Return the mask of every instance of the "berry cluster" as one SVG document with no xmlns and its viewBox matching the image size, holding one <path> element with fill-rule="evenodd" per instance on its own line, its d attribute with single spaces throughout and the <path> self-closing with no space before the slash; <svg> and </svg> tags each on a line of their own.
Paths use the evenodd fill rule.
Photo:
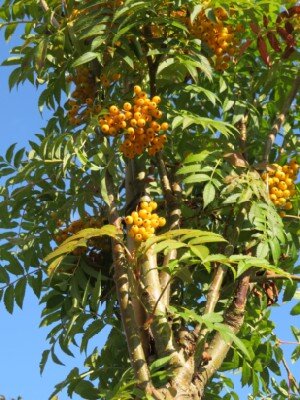
<svg viewBox="0 0 300 400">
<path fill-rule="evenodd" d="M 95 105 L 96 89 L 96 84 L 95 77 L 87 67 L 81 67 L 83 68 L 78 68 L 75 75 L 70 75 L 66 78 L 68 82 L 73 82 L 76 86 L 75 90 L 72 93 L 72 97 L 67 103 L 67 107 L 69 108 L 68 115 L 69 120 L 70 124 L 75 125 L 80 125 L 84 123 L 89 118 L 91 114 L 99 114 L 101 110 L 100 105 Z"/>
<path fill-rule="evenodd" d="M 80 230 L 88 228 L 99 228 L 103 226 L 107 221 L 101 218 L 95 218 L 91 217 L 84 221 L 81 219 L 73 221 L 70 225 L 63 229 L 60 229 L 56 235 L 55 235 L 54 239 L 58 245 L 65 241 L 69 237 L 79 232 Z M 89 246 L 106 251 L 109 249 L 110 243 L 108 237 L 102 236 L 102 237 L 90 239 L 88 243 Z M 88 250 L 84 247 L 77 247 L 72 253 L 77 256 L 84 254 Z M 60 223 L 56 225 L 60 225 L 63 223 L 59 222 Z"/>
<path fill-rule="evenodd" d="M 168 130 L 168 122 L 157 122 L 162 116 L 162 112 L 157 108 L 161 100 L 159 96 L 154 96 L 152 99 L 148 98 L 146 93 L 142 91 L 141 86 L 135 86 L 134 89 L 135 96 L 133 100 L 133 105 L 129 102 L 124 103 L 121 111 L 117 106 L 113 105 L 109 108 L 109 113 L 99 120 L 102 132 L 106 135 L 115 136 L 124 133 L 124 140 L 120 147 L 120 149 L 126 157 L 132 159 L 137 155 L 141 155 L 147 148 L 149 156 L 152 156 L 162 149 L 166 141 L 166 135 L 159 132 Z"/>
<path fill-rule="evenodd" d="M 288 200 L 297 193 L 296 192 L 294 183 L 297 177 L 297 174 L 299 170 L 299 166 L 295 160 L 291 160 L 289 164 L 282 166 L 275 164 L 270 165 L 267 172 L 262 173 L 262 178 L 266 183 L 268 187 L 271 201 L 279 208 L 286 210 L 291 210 L 293 207 L 292 203 Z M 284 214 L 282 211 L 282 217 Z"/>
<path fill-rule="evenodd" d="M 205 10 L 202 10 L 198 15 L 194 23 L 190 25 L 190 32 L 202 40 L 212 50 L 216 57 L 215 60 L 215 68 L 221 71 L 227 69 L 229 65 L 228 63 L 237 52 L 237 41 L 234 34 L 243 30 L 242 25 L 237 25 L 235 28 L 232 26 L 223 22 L 228 19 L 228 14 L 223 8 L 219 7 L 219 8 L 214 9 L 215 22 L 207 18 L 205 14 Z"/>
<path fill-rule="evenodd" d="M 129 235 L 134 238 L 135 241 L 138 242 L 146 241 L 149 237 L 153 236 L 157 228 L 162 227 L 166 224 L 166 219 L 158 216 L 158 214 L 151 212 L 157 210 L 157 203 L 153 201 L 148 202 L 143 200 L 139 205 L 138 209 L 132 212 L 131 215 L 126 216 L 125 223 L 130 227 L 129 231 Z"/>
<path fill-rule="evenodd" d="M 111 83 L 113 83 L 117 81 L 121 78 L 121 74 L 119 73 L 113 73 L 112 75 L 102 74 L 101 73 L 100 80 L 103 87 L 109 87 Z"/>
</svg>

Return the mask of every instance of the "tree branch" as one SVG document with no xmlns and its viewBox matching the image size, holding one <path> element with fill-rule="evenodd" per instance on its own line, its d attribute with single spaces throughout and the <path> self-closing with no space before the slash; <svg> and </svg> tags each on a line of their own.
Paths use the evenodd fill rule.
<svg viewBox="0 0 300 400">
<path fill-rule="evenodd" d="M 269 159 L 269 155 L 278 133 L 285 120 L 287 114 L 299 90 L 300 86 L 300 74 L 298 74 L 293 83 L 291 90 L 282 106 L 281 111 L 269 134 L 268 135 L 267 140 L 265 146 L 263 159 L 262 164 L 267 164 Z"/>
<path fill-rule="evenodd" d="M 115 268 L 114 278 L 116 286 L 122 321 L 126 337 L 130 358 L 134 373 L 140 387 L 148 392 L 151 392 L 150 373 L 146 361 L 145 355 L 142 344 L 139 329 L 135 318 L 127 269 L 128 267 L 124 249 L 124 247 L 113 239 L 112 246 L 113 250 L 114 270 Z M 109 222 L 121 230 L 121 219 L 118 214 L 115 203 L 116 196 L 115 195 L 116 191 L 114 186 L 113 179 L 108 170 L 106 170 L 105 180 L 109 202 Z"/>
<path fill-rule="evenodd" d="M 139 178 L 143 178 L 141 179 L 144 180 L 144 174 L 136 176 L 136 168 L 134 160 L 130 160 L 126 166 L 125 177 L 126 203 L 126 212 L 130 212 L 133 207 L 139 202 L 141 194 L 139 190 L 140 182 Z M 144 324 L 146 320 L 147 316 L 145 309 L 141 301 L 141 297 L 136 295 L 132 297 L 132 302 L 135 316 L 140 332 L 141 339 L 144 352 L 146 357 L 148 357 L 150 345 L 149 344 L 149 332 L 143 328 Z M 132 255 L 135 250 L 135 243 L 133 237 L 132 239 L 128 234 L 127 239 L 127 246 Z"/>
<path fill-rule="evenodd" d="M 201 367 L 195 378 L 195 382 L 202 397 L 206 385 L 208 381 L 221 366 L 232 344 L 232 340 L 225 340 L 223 336 L 218 331 L 214 336 L 207 351 L 211 359 L 206 366 Z M 239 332 L 242 326 L 244 319 L 245 308 L 250 281 L 250 275 L 248 271 L 240 280 L 237 287 L 235 298 L 231 305 L 226 312 L 224 316 L 224 323 L 235 335 Z"/>
<path fill-rule="evenodd" d="M 171 187 L 171 185 L 165 163 L 162 157 L 162 153 L 160 151 L 156 156 L 158 170 L 167 207 L 168 219 L 168 230 L 179 228 L 180 224 L 181 214 L 179 203 L 179 197 L 181 193 L 181 189 L 179 185 L 175 181 Z M 160 274 L 160 278 L 161 286 L 164 291 L 163 299 L 166 306 L 169 304 L 170 292 L 170 285 L 166 286 L 170 280 L 170 275 L 166 270 L 162 270 Z M 169 262 L 176 259 L 177 255 L 177 251 L 173 248 L 164 258 L 163 266 L 166 268 Z"/>
<path fill-rule="evenodd" d="M 56 28 L 60 28 L 60 25 L 58 21 L 55 17 L 53 13 L 54 12 L 51 12 L 50 19 L 50 23 Z M 50 9 L 46 1 L 47 0 L 39 0 L 39 3 L 42 8 L 45 12 L 46 13 L 50 11 Z"/>
<path fill-rule="evenodd" d="M 287 275 L 289 276 L 283 275 L 279 275 L 276 274 L 272 275 L 267 275 L 255 276 L 251 277 L 251 282 L 263 282 L 273 280 L 291 280 L 296 282 L 300 282 L 300 276 L 296 275 Z"/>
</svg>

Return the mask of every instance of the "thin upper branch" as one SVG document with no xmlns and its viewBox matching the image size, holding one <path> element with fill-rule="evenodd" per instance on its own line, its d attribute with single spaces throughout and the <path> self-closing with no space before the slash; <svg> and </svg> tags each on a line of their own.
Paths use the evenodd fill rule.
<svg viewBox="0 0 300 400">
<path fill-rule="evenodd" d="M 273 280 L 291 280 L 295 282 L 300 282 L 300 276 L 298 275 L 285 275 L 274 274 L 270 275 L 263 275 L 251 277 L 251 282 L 263 282 Z"/>
<path fill-rule="evenodd" d="M 53 13 L 54 12 L 51 12 L 50 21 L 52 25 L 56 28 L 60 28 L 60 25 L 58 21 L 55 17 Z M 47 0 L 39 0 L 39 3 L 40 5 L 46 13 L 50 11 L 50 9 L 46 1 Z"/>
<path fill-rule="evenodd" d="M 269 159 L 269 155 L 278 133 L 285 120 L 287 114 L 300 88 L 300 74 L 298 74 L 293 83 L 291 90 L 288 95 L 282 106 L 281 111 L 276 120 L 269 134 L 268 135 L 267 140 L 265 146 L 263 160 L 263 164 L 267 164 Z"/>
<path fill-rule="evenodd" d="M 211 359 L 207 365 L 201 367 L 198 374 L 196 375 L 195 380 L 199 391 L 202 395 L 208 381 L 221 366 L 232 344 L 232 339 L 228 340 L 224 339 L 220 332 L 216 332 L 211 342 L 207 351 Z M 245 308 L 250 282 L 250 274 L 249 272 L 240 279 L 238 284 L 235 297 L 232 303 L 224 315 L 224 325 L 227 326 L 235 335 L 239 332 L 242 326 L 244 319 Z"/>
</svg>

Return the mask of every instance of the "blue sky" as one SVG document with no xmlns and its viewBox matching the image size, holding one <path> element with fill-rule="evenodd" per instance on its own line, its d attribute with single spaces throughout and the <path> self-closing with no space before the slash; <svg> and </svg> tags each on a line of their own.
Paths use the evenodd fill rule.
<svg viewBox="0 0 300 400">
<path fill-rule="evenodd" d="M 62 354 L 62 360 L 66 363 L 66 367 L 59 366 L 50 362 L 47 365 L 42 378 L 39 373 L 39 364 L 42 351 L 48 347 L 46 341 L 47 329 L 39 327 L 41 309 L 35 296 L 28 290 L 22 311 L 17 308 L 12 316 L 7 313 L 2 303 L 0 303 L 0 349 L 1 359 L 0 394 L 6 396 L 7 400 L 13 397 L 22 396 L 24 400 L 47 400 L 55 384 L 64 378 L 68 371 L 75 366 L 82 367 L 82 356 L 76 354 L 76 361 Z M 8 67 L 1 67 L 0 72 L 0 153 L 3 154 L 8 146 L 16 141 L 21 148 L 27 144 L 46 122 L 48 113 L 46 111 L 42 117 L 37 108 L 38 93 L 32 85 L 26 84 L 14 90 L 10 93 L 7 84 L 9 72 Z M 300 317 L 293 317 L 289 316 L 290 305 L 284 305 L 280 307 L 274 307 L 273 314 L 276 325 L 276 330 L 281 340 L 294 340 L 289 328 L 290 324 L 300 327 Z M 11 43 L 5 44 L 1 36 L 0 57 L 1 61 L 7 57 Z M 93 345 L 102 346 L 105 338 L 104 334 L 93 341 Z M 284 349 L 288 360 L 294 347 L 285 345 Z M 239 389 L 240 400 L 245 399 L 249 389 Z M 300 380 L 300 365 L 292 367 L 296 377 Z M 68 400 L 66 393 L 59 396 L 59 400 Z M 79 397 L 73 396 L 75 400 Z"/>
</svg>

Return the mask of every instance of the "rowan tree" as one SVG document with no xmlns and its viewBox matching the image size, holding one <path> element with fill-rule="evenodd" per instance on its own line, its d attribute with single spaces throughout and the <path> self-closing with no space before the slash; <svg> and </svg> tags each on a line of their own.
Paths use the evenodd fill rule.
<svg viewBox="0 0 300 400">
<path fill-rule="evenodd" d="M 275 333 L 270 309 L 280 295 L 284 302 L 293 300 L 300 277 L 296 264 L 299 247 L 299 185 L 297 179 L 299 156 L 299 59 L 300 5 L 286 1 L 185 1 L 5 0 L 0 9 L 1 28 L 7 41 L 14 34 L 18 36 L 19 45 L 11 49 L 11 56 L 2 64 L 14 67 L 9 79 L 10 89 L 26 81 L 42 89 L 38 104 L 39 108 L 47 107 L 53 113 L 44 129 L 23 150 L 12 144 L 0 161 L 1 187 L 1 244 L 0 293 L 8 312 L 13 313 L 14 303 L 21 308 L 26 287 L 30 287 L 44 306 L 40 326 L 50 326 L 49 347 L 42 355 L 41 372 L 49 356 L 58 364 L 57 348 L 70 355 L 74 344 L 86 355 L 85 365 L 73 369 L 55 389 L 53 396 L 66 387 L 70 396 L 75 392 L 85 399 L 239 399 L 228 372 L 239 370 L 242 385 L 251 385 L 254 399 L 299 399 L 299 385 L 290 371 Z M 104 348 L 91 350 L 88 343 L 107 326 L 111 327 Z M 300 340 L 300 330 L 291 326 L 297 344 Z M 300 356 L 299 344 L 291 355 L 295 362 Z M 281 378 L 281 363 L 288 372 L 288 379 Z M 292 316 L 300 313 L 300 303 L 292 307 Z"/>
</svg>

